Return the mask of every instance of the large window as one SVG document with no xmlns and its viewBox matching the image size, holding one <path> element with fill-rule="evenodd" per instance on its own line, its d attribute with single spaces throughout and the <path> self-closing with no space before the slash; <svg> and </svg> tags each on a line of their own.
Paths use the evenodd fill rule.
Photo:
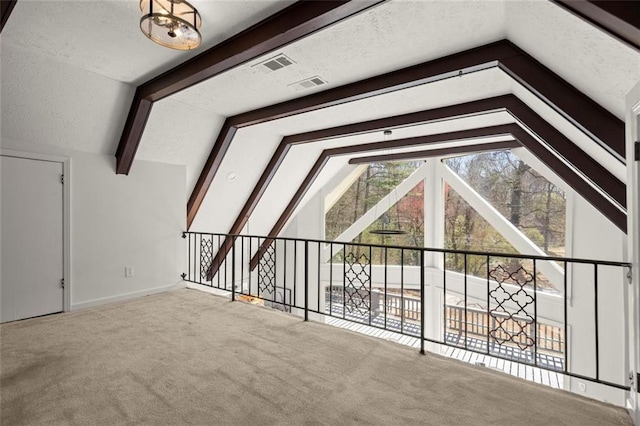
<svg viewBox="0 0 640 426">
<path fill-rule="evenodd" d="M 423 162 L 389 162 L 385 163 L 372 163 L 367 169 L 333 206 L 327 213 L 325 219 L 325 235 L 327 240 L 333 240 L 337 238 L 364 214 L 386 196 L 420 166 Z M 390 220 L 389 225 L 397 226 L 397 222 L 400 218 L 399 213 L 391 211 L 382 220 Z M 367 240 L 365 236 L 357 242 L 373 242 Z"/>
<path fill-rule="evenodd" d="M 457 250 L 515 254 L 524 247 L 529 253 L 541 250 L 550 255 L 565 256 L 565 233 L 566 199 L 565 194 L 510 151 L 495 151 L 444 159 L 441 163 L 419 161 L 371 164 L 325 215 L 326 239 L 357 243 L 424 247 L 425 241 L 425 209 L 444 204 L 441 225 L 444 230 L 442 241 L 434 241 L 434 246 Z M 446 257 L 447 269 L 461 272 L 466 268 L 470 275 L 486 276 L 487 267 L 485 257 L 474 257 L 452 254 Z M 444 177 L 443 200 L 438 200 L 435 194 L 425 194 L 425 178 L 440 175 L 425 167 L 439 168 Z M 401 259 L 390 251 L 372 249 L 371 260 L 373 264 L 399 264 Z M 419 253 L 406 251 L 407 256 L 402 259 L 405 265 L 419 265 Z M 391 235 L 380 233 L 379 230 L 398 230 L 399 234 Z M 521 233 L 504 232 L 515 226 Z M 512 267 L 516 270 L 522 265 L 514 261 Z M 333 259 L 340 260 L 341 253 L 337 251 Z M 541 283 L 547 279 L 540 275 Z M 438 188 L 436 184 L 426 188 Z"/>
<path fill-rule="evenodd" d="M 444 163 L 457 174 L 523 233 L 549 255 L 563 256 L 565 252 L 565 234 L 566 200 L 565 193 L 552 184 L 517 157 L 508 151 L 499 151 L 446 159 Z M 506 249 L 502 244 L 496 244 L 491 239 L 485 240 L 487 245 L 479 244 L 487 226 L 476 225 L 479 216 L 470 212 L 470 206 L 459 206 L 459 197 L 452 193 L 447 201 L 445 224 L 446 243 L 448 248 L 485 250 L 490 251 Z M 466 218 L 471 222 L 464 225 L 469 233 L 468 242 L 458 236 L 454 225 Z"/>
</svg>

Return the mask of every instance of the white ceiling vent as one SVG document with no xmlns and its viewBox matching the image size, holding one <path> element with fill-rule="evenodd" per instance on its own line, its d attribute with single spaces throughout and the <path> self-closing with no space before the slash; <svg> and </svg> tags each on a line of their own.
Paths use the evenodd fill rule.
<svg viewBox="0 0 640 426">
<path fill-rule="evenodd" d="M 284 54 L 279 54 L 276 56 L 268 59 L 257 64 L 253 65 L 253 67 L 256 67 L 265 73 L 269 73 L 294 64 L 296 63 Z"/>
<path fill-rule="evenodd" d="M 293 88 L 296 90 L 303 90 L 327 84 L 327 81 L 318 76 L 313 77 L 309 78 L 293 83 L 289 84 L 288 86 Z"/>
</svg>

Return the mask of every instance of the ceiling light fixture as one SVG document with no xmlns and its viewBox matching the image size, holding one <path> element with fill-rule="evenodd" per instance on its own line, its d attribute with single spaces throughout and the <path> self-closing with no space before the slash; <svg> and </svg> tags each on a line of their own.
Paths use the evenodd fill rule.
<svg viewBox="0 0 640 426">
<path fill-rule="evenodd" d="M 140 10 L 145 14 L 140 21 L 140 27 L 143 33 L 151 40 L 165 47 L 181 50 L 190 50 L 198 47 L 201 43 L 201 35 L 199 31 L 201 24 L 201 18 L 196 8 L 184 0 L 140 0 Z"/>
</svg>

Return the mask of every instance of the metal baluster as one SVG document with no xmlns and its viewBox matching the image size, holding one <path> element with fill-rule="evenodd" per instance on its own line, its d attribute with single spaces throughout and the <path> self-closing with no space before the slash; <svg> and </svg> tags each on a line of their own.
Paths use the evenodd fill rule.
<svg viewBox="0 0 640 426">
<path fill-rule="evenodd" d="M 594 262 L 594 293 L 595 323 L 595 337 L 596 375 L 596 380 L 599 380 L 599 332 L 598 309 L 598 264 Z"/>
<path fill-rule="evenodd" d="M 187 267 L 188 273 L 188 280 L 190 281 L 192 280 L 191 275 L 191 265 L 192 261 L 191 244 L 191 233 L 189 233 L 188 236 L 188 269 Z"/>
<path fill-rule="evenodd" d="M 256 291 L 257 297 L 262 298 L 261 289 L 261 285 L 262 263 L 262 256 L 263 254 L 261 245 L 260 241 L 260 237 L 258 237 L 257 240 L 257 248 L 256 252 L 257 266 L 257 275 L 256 279 L 257 283 L 256 282 L 257 287 Z"/>
<path fill-rule="evenodd" d="M 276 300 L 277 278 L 277 239 L 273 239 L 270 244 L 267 248 L 271 246 L 272 244 L 273 250 L 273 274 L 272 301 L 275 305 Z"/>
<path fill-rule="evenodd" d="M 227 284 L 228 282 L 228 262 L 227 257 L 228 259 L 228 254 L 227 247 L 229 239 L 229 238 L 228 234 L 225 238 L 225 246 L 223 250 L 224 252 L 225 250 L 224 261 L 224 285 L 225 283 L 224 289 L 227 290 L 228 288 Z"/>
<path fill-rule="evenodd" d="M 298 245 L 298 241 L 294 241 L 294 266 L 293 270 L 294 278 L 293 287 L 292 306 L 297 306 L 296 292 L 297 284 L 297 257 Z"/>
<path fill-rule="evenodd" d="M 251 265 L 252 245 L 252 238 L 250 235 L 249 240 L 248 261 L 248 271 L 249 291 L 249 295 L 253 295 L 252 290 L 252 274 Z"/>
<path fill-rule="evenodd" d="M 387 290 L 388 286 L 387 282 L 388 278 L 388 251 L 387 247 L 384 247 L 384 329 L 387 329 L 387 302 L 388 304 L 387 295 Z"/>
<path fill-rule="evenodd" d="M 464 257 L 464 323 L 464 343 L 465 351 L 468 347 L 467 336 L 467 328 L 468 324 L 467 317 L 467 306 L 468 302 L 467 283 L 467 255 L 465 252 Z"/>
<path fill-rule="evenodd" d="M 305 293 L 304 310 L 305 308 L 304 316 L 304 320 L 308 322 L 308 287 L 309 275 L 308 266 L 309 264 L 308 241 L 305 240 L 304 251 L 305 249 L 305 258 L 304 279 Z"/>
<path fill-rule="evenodd" d="M 333 312 L 332 308 L 333 292 L 333 278 L 332 280 L 333 272 L 333 243 L 330 243 L 330 255 L 329 259 L 330 269 L 329 276 L 330 274 L 330 282 L 329 289 L 330 295 L 329 299 L 330 308 L 329 312 L 332 317 Z"/>
<path fill-rule="evenodd" d="M 194 282 L 198 283 L 196 278 L 197 276 L 197 268 L 199 264 L 199 260 L 196 254 L 196 243 L 197 245 L 196 238 L 197 240 L 196 235 L 194 235 L 193 242 L 194 263 L 193 267 L 194 275 Z"/>
<path fill-rule="evenodd" d="M 218 283 L 216 288 L 220 288 L 220 280 L 221 272 L 220 274 L 221 258 L 221 238 L 220 234 L 217 235 L 218 243 L 218 251 L 216 257 L 218 259 L 216 271 L 217 279 Z M 211 285 L 213 288 L 213 276 L 212 279 Z"/>
<path fill-rule="evenodd" d="M 342 273 L 343 279 L 343 319 L 345 318 L 346 314 L 346 293 L 345 295 L 346 289 L 346 244 L 343 244 L 343 275 Z"/>
<path fill-rule="evenodd" d="M 420 318 L 421 329 L 420 340 L 420 353 L 424 355 L 425 353 L 425 349 L 424 345 L 425 339 L 425 269 L 425 259 L 424 250 L 420 250 Z"/>
<path fill-rule="evenodd" d="M 533 262 L 533 280 L 534 302 L 533 300 L 534 308 L 534 319 L 532 327 L 534 336 L 533 338 L 534 346 L 533 348 L 534 364 L 536 367 L 538 364 L 537 356 L 538 348 L 538 333 L 537 326 L 538 328 L 537 315 L 537 267 L 536 260 L 534 257 Z"/>
<path fill-rule="evenodd" d="M 235 288 L 236 266 L 236 256 L 235 237 L 232 241 L 232 284 L 232 301 L 235 301 Z"/>
<path fill-rule="evenodd" d="M 491 315 L 490 298 L 490 257 L 488 254 L 486 258 L 487 280 L 487 333 L 486 331 L 487 339 L 487 349 L 486 353 L 489 354 L 490 352 L 490 341 L 491 343 L 490 334 L 489 319 Z"/>
<path fill-rule="evenodd" d="M 199 284 L 202 284 L 202 269 L 203 263 L 202 242 L 202 238 L 203 238 L 202 234 L 199 234 L 199 262 L 200 266 L 199 270 L 198 279 Z"/>
<path fill-rule="evenodd" d="M 446 300 L 447 292 L 447 286 L 446 271 L 447 265 L 446 256 L 447 252 L 443 252 L 443 310 L 443 343 L 446 343 L 447 325 L 447 304 Z"/>
<path fill-rule="evenodd" d="M 287 287 L 286 283 L 287 273 L 287 242 L 289 242 L 285 239 L 283 240 L 284 248 L 284 257 L 283 268 L 284 272 L 283 281 L 283 305 L 285 312 L 286 310 L 286 291 Z M 274 293 L 274 298 L 275 296 L 275 291 Z"/>
<path fill-rule="evenodd" d="M 317 250 L 317 263 L 318 267 L 317 272 L 317 309 L 319 314 L 321 311 L 320 305 L 321 301 L 321 294 L 320 290 L 321 286 L 321 244 L 320 242 L 316 242 Z"/>
<path fill-rule="evenodd" d="M 192 244 L 193 248 L 193 260 L 192 264 L 189 265 L 189 274 L 191 274 L 191 270 L 193 270 L 193 282 L 197 282 L 196 267 L 197 261 L 197 257 L 195 249 L 196 241 L 195 243 L 196 238 L 196 234 L 193 234 L 193 240 L 192 242 L 190 238 L 190 247 Z"/>
<path fill-rule="evenodd" d="M 244 243 L 244 236 L 242 236 L 241 239 L 241 257 L 240 266 L 241 264 L 240 275 L 241 293 L 244 294 Z"/>
<path fill-rule="evenodd" d="M 400 264 L 401 262 L 401 272 L 400 270 L 401 276 L 401 295 L 400 299 L 401 315 L 401 321 L 400 334 L 404 333 L 404 249 L 401 249 Z"/>
<path fill-rule="evenodd" d="M 372 321 L 372 311 L 373 307 L 371 294 L 372 286 L 371 288 L 372 276 L 372 270 L 371 266 L 372 262 L 372 247 L 373 246 L 369 245 L 369 296 L 368 294 L 369 300 L 369 325 L 371 325 Z"/>
<path fill-rule="evenodd" d="M 568 372 L 568 349 L 567 338 L 568 334 L 567 327 L 568 329 L 567 318 L 568 306 L 567 299 L 568 295 L 567 294 L 567 280 L 568 268 L 567 262 L 565 259 L 564 264 L 564 284 L 563 282 L 564 288 L 564 328 L 563 332 L 564 336 L 564 373 Z"/>
</svg>

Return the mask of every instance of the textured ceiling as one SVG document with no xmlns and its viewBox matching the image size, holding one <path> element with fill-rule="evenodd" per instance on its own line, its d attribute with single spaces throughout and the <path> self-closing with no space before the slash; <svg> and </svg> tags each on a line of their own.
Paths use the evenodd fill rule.
<svg viewBox="0 0 640 426">
<path fill-rule="evenodd" d="M 570 83 L 621 119 L 624 120 L 625 96 L 640 79 L 640 53 L 601 30 L 595 28 L 564 9 L 546 0 L 506 2 L 507 21 L 506 34 L 509 39 Z"/>
<path fill-rule="evenodd" d="M 327 108 L 239 129 L 206 196 L 193 229 L 207 229 L 213 224 L 222 228 L 232 223 L 254 186 L 283 136 L 329 127 L 443 106 L 443 102 L 456 103 L 500 95 L 509 92 L 509 80 L 498 68 L 483 71 L 370 98 L 332 108 Z M 325 148 L 364 143 L 379 140 L 380 133 L 307 144 L 295 151 L 306 152 L 298 161 L 285 161 L 278 172 L 290 177 L 287 187 L 275 185 L 278 193 L 276 198 L 281 201 L 283 194 L 296 191 L 298 185 L 321 151 Z M 396 131 L 397 138 L 452 131 L 465 128 L 451 121 L 433 123 L 428 126 L 413 127 Z M 225 210 L 217 208 L 217 199 L 225 199 Z M 474 118 L 471 127 L 482 124 L 486 120 Z M 229 173 L 234 173 L 237 177 L 232 183 L 225 179 Z M 197 175 L 188 176 L 188 184 L 194 185 Z M 209 140 L 210 147 L 215 141 Z M 264 217 L 273 215 L 269 212 Z"/>
<path fill-rule="evenodd" d="M 121 83 L 44 56 L 25 53 L 19 48 L 4 43 L 3 30 L 0 69 L 1 83 L 0 90 L 0 113 L 2 137 L 30 143 L 37 143 L 68 149 L 110 155 L 114 154 L 124 121 L 135 89 L 130 85 Z"/>
<path fill-rule="evenodd" d="M 187 196 L 193 187 L 225 118 L 231 115 L 346 84 L 505 38 L 509 39 L 615 115 L 624 118 L 624 96 L 640 79 L 640 54 L 548 1 L 413 1 L 391 0 L 381 5 L 154 104 L 136 159 L 187 165 Z M 162 72 L 292 3 L 288 1 L 192 1 L 202 13 L 204 44 L 197 52 L 180 52 L 162 48 L 147 40 L 138 28 L 140 13 L 137 1 L 19 1 L 2 33 L 2 137 L 109 155 L 114 154 L 136 85 Z M 566 120 L 501 71 L 494 69 L 241 129 L 236 136 L 214 180 L 193 227 L 226 232 L 254 186 L 282 136 L 509 93 L 515 94 L 580 147 L 602 162 L 612 173 L 624 180 L 625 167 Z M 363 135 L 292 149 L 254 215 L 252 232 L 266 234 L 322 148 L 372 141 L 379 135 Z M 267 74 L 252 66 L 277 53 L 286 53 L 296 64 Z M 395 138 L 405 134 L 436 133 L 465 127 L 461 120 L 396 131 Z M 302 92 L 292 89 L 289 84 L 318 74 L 329 84 Z M 311 191 L 343 167 L 345 159 L 333 159 Z M 215 209 L 221 199 L 225 200 L 225 210 Z M 479 119 L 485 126 L 491 123 L 487 117 Z M 232 172 L 237 176 L 232 182 L 226 176 Z M 501 120 L 512 120 L 503 112 Z"/>
<path fill-rule="evenodd" d="M 201 14 L 203 43 L 197 50 L 185 52 L 162 47 L 149 41 L 139 29 L 141 13 L 138 0 L 119 1 L 47 1 L 19 0 L 2 32 L 2 44 L 9 44 L 106 77 L 113 80 L 139 84 L 178 64 L 267 17 L 290 4 L 294 0 L 274 1 L 261 0 L 257 1 L 225 1 L 197 0 L 193 2 Z"/>
<path fill-rule="evenodd" d="M 504 9 L 501 2 L 476 1 L 448 2 L 390 1 L 346 21 L 283 48 L 173 96 L 184 102 L 225 115 L 231 115 L 371 77 L 484 44 L 504 38 Z M 297 63 L 270 73 L 264 73 L 254 66 L 275 53 L 283 53 Z M 317 75 L 326 80 L 328 85 L 298 92 L 287 85 Z"/>
</svg>

